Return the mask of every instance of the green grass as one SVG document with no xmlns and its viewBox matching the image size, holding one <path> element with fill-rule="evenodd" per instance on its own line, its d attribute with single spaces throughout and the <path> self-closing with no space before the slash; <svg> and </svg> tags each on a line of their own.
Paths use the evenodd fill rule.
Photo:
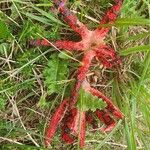
<svg viewBox="0 0 150 150">
<path fill-rule="evenodd" d="M 36 2 L 32 0 L 1 0 L 0 3 L 0 149 L 5 150 L 39 150 L 45 150 L 44 145 L 44 136 L 46 125 L 53 111 L 59 104 L 63 98 L 69 96 L 75 81 L 76 70 L 80 64 L 80 54 L 76 53 L 61 52 L 53 48 L 29 47 L 28 43 L 30 39 L 43 38 L 47 38 L 53 41 L 59 39 L 66 39 L 74 34 L 70 28 L 64 23 L 58 14 L 58 10 L 51 11 L 49 7 L 53 6 L 52 1 L 48 0 L 37 0 Z M 125 119 L 118 122 L 114 130 L 110 133 L 92 132 L 90 127 L 87 128 L 85 150 L 93 149 L 95 150 L 104 149 L 108 150 L 112 149 L 119 150 L 135 150 L 137 149 L 148 150 L 150 145 L 150 31 L 149 33 L 150 25 L 150 5 L 148 0 L 125 0 L 120 16 L 113 26 L 107 39 L 107 43 L 116 48 L 118 53 L 122 56 L 122 65 L 118 72 L 102 68 L 98 62 L 94 63 L 91 68 L 91 73 L 95 72 L 91 78 L 96 80 L 92 84 L 109 96 L 111 95 L 115 104 L 118 105 L 125 115 Z M 97 0 L 87 1 L 81 0 L 77 1 L 73 0 L 68 2 L 68 7 L 77 12 L 78 18 L 92 29 L 100 25 L 97 23 L 103 15 L 105 11 L 111 4 L 112 0 Z M 53 149 L 78 149 L 78 140 L 73 146 L 60 142 L 60 132 L 58 131 L 53 140 L 51 147 Z M 49 72 L 56 73 L 51 75 Z"/>
</svg>

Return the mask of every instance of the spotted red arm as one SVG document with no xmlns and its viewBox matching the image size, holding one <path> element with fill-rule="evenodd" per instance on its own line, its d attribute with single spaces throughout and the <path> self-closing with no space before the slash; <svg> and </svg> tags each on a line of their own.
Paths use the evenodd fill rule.
<svg viewBox="0 0 150 150">
<path fill-rule="evenodd" d="M 93 51 L 89 51 L 88 53 L 84 55 L 82 62 L 82 66 L 78 69 L 77 75 L 78 73 L 77 77 L 77 81 L 75 87 L 72 92 L 72 96 L 70 101 L 70 105 L 71 107 L 75 105 L 77 101 L 79 91 L 82 84 L 86 77 L 87 71 L 88 71 L 92 60 L 95 56 L 95 52 Z"/>
<path fill-rule="evenodd" d="M 85 111 L 81 111 L 80 114 L 80 122 L 79 135 L 80 144 L 80 148 L 83 148 L 85 144 L 85 140 L 86 128 L 86 115 Z"/>
<path fill-rule="evenodd" d="M 49 40 L 47 39 L 39 39 L 37 40 L 32 40 L 30 41 L 30 45 L 40 47 L 38 46 L 50 47 L 54 46 L 58 48 L 58 49 L 62 49 L 70 51 L 76 50 L 77 51 L 82 51 L 84 47 L 83 43 L 81 42 L 66 41 L 60 41 L 62 40 L 54 42 L 49 42 Z"/>
<path fill-rule="evenodd" d="M 47 129 L 46 132 L 45 146 L 46 145 L 48 147 L 54 135 L 61 120 L 64 114 L 66 109 L 67 109 L 68 105 L 68 101 L 65 99 L 56 110 L 51 119 Z"/>
<path fill-rule="evenodd" d="M 78 109 L 76 108 L 72 108 L 74 109 L 69 109 L 69 110 L 64 118 L 62 126 L 61 130 L 62 128 L 62 132 L 61 134 L 62 140 L 69 144 L 73 143 L 74 141 L 75 143 L 75 136 L 78 135 L 78 129 L 79 121 L 78 123 L 79 119 L 79 113 L 80 113 Z"/>
<path fill-rule="evenodd" d="M 79 21 L 75 14 L 70 11 L 65 5 L 65 1 L 59 0 L 54 0 L 54 5 L 55 3 L 56 7 L 58 7 L 60 12 L 63 16 L 65 21 L 72 29 L 83 37 L 87 36 L 87 35 L 89 31 L 87 27 L 82 23 Z"/>
<path fill-rule="evenodd" d="M 102 21 L 101 19 L 100 24 L 113 24 L 116 20 L 120 12 L 121 8 L 122 5 L 124 0 L 114 0 L 114 2 L 115 4 L 110 8 L 108 10 L 102 18 Z M 110 27 L 105 27 L 101 28 L 103 27 L 98 27 L 95 31 L 95 33 L 99 35 L 99 37 L 105 37 L 109 31 L 110 29 Z"/>
</svg>

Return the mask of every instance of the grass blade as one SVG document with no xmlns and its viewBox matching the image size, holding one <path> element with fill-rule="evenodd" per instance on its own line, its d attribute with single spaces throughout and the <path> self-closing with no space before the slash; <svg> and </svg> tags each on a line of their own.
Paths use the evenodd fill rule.
<svg viewBox="0 0 150 150">
<path fill-rule="evenodd" d="M 121 19 L 117 19 L 117 22 L 116 20 L 115 25 L 119 26 L 123 26 L 121 25 L 126 26 L 134 25 L 132 26 L 137 25 L 150 25 L 150 19 L 136 18 L 119 18 Z"/>
<path fill-rule="evenodd" d="M 110 137 L 114 134 L 121 124 L 122 120 L 120 120 L 115 127 L 106 137 L 97 147 L 95 150 L 100 150 L 103 145 L 104 145 L 106 141 L 108 141 Z"/>
<path fill-rule="evenodd" d="M 61 25 L 64 25 L 61 21 L 55 18 L 52 14 L 53 13 L 48 12 L 48 13 L 44 11 L 43 10 L 33 6 L 31 7 L 33 8 L 39 12 L 41 13 L 41 15 L 46 17 L 52 21 Z"/>
<path fill-rule="evenodd" d="M 125 49 L 120 52 L 120 55 L 124 56 L 128 56 L 127 55 L 139 52 L 143 52 L 150 51 L 150 45 L 141 45 L 143 46 L 138 46 Z"/>
<path fill-rule="evenodd" d="M 26 16 L 38 21 L 48 25 L 52 25 L 47 18 L 37 16 L 27 12 L 28 13 L 22 13 L 26 15 Z"/>
</svg>

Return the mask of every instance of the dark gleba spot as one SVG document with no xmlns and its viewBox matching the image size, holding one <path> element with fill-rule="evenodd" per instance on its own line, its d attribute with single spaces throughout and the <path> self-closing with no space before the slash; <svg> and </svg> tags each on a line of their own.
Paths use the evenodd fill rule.
<svg viewBox="0 0 150 150">
<path fill-rule="evenodd" d="M 97 44 L 96 43 L 92 43 L 91 46 L 91 47 L 95 47 Z"/>
</svg>

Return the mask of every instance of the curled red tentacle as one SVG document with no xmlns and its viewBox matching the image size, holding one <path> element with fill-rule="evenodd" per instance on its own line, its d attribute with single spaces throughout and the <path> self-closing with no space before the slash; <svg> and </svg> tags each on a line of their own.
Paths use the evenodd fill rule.
<svg viewBox="0 0 150 150">
<path fill-rule="evenodd" d="M 96 89 L 95 89 L 91 87 L 90 86 L 88 82 L 86 81 L 85 81 L 82 86 L 83 86 L 84 90 L 91 93 L 92 95 L 96 96 L 105 101 L 107 105 L 106 109 L 113 114 L 116 118 L 121 119 L 124 117 L 123 113 L 113 104 L 111 100 L 102 93 Z"/>
<path fill-rule="evenodd" d="M 114 119 L 110 117 L 109 113 L 107 111 L 101 110 L 96 110 L 95 114 L 96 114 L 99 120 L 103 122 L 106 126 L 105 128 L 101 129 L 101 131 L 106 132 L 110 131 L 114 128 L 115 124 L 116 124 Z"/>
<path fill-rule="evenodd" d="M 90 88 L 89 90 L 94 96 L 98 96 L 98 97 L 103 99 L 107 104 L 106 110 L 107 108 L 108 110 L 108 111 L 112 113 L 115 117 L 119 119 L 123 119 L 124 116 L 120 110 L 113 104 L 111 100 L 102 93 L 99 91 L 93 88 Z"/>
<path fill-rule="evenodd" d="M 109 47 L 105 45 L 104 45 L 100 46 L 100 47 L 96 49 L 96 56 L 102 63 L 102 64 L 108 68 L 111 68 L 117 66 L 121 63 L 121 59 L 117 54 L 114 49 Z"/>
<path fill-rule="evenodd" d="M 95 119 L 94 118 L 91 113 L 87 113 L 86 116 L 86 121 L 89 125 L 90 123 L 95 131 L 96 128 L 98 128 L 98 126 Z"/>
</svg>

